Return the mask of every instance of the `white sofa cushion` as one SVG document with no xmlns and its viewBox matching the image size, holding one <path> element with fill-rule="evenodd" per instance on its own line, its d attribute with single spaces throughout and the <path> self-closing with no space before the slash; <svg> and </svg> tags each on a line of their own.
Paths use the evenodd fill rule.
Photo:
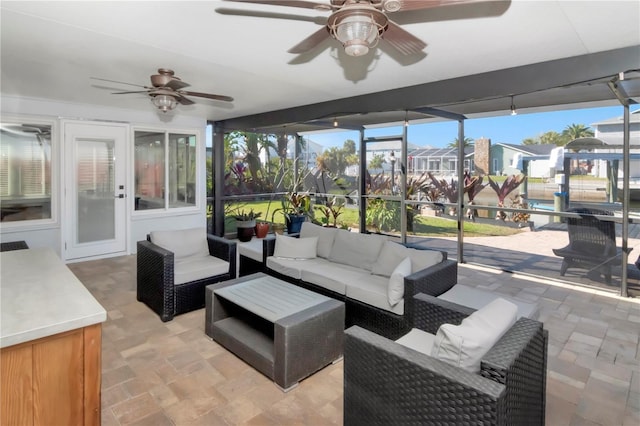
<svg viewBox="0 0 640 426">
<path fill-rule="evenodd" d="M 303 259 L 312 259 L 317 256 L 316 251 L 317 251 L 318 237 L 301 238 L 297 238 L 276 234 L 276 239 L 273 256 L 280 258 Z"/>
<path fill-rule="evenodd" d="M 174 253 L 174 261 L 191 257 L 204 257 L 209 255 L 206 230 L 203 226 L 202 228 L 194 228 L 178 230 L 154 231 L 150 232 L 150 238 L 151 242 L 161 247 Z"/>
<path fill-rule="evenodd" d="M 446 292 L 438 296 L 439 299 L 476 309 L 480 309 L 498 297 L 500 297 L 511 302 L 517 306 L 517 318 L 524 317 L 533 319 L 537 319 L 539 312 L 539 307 L 537 303 L 526 302 L 504 296 L 485 290 L 461 284 L 456 284 Z"/>
<path fill-rule="evenodd" d="M 363 271 L 359 278 L 348 283 L 346 290 L 346 296 L 351 299 L 356 300 L 381 309 L 400 315 L 404 315 L 404 303 L 402 300 L 394 306 L 390 305 L 388 299 L 388 278 L 371 274 Z"/>
<path fill-rule="evenodd" d="M 407 257 L 399 263 L 392 273 L 388 281 L 388 301 L 391 306 L 395 306 L 399 301 L 403 299 L 404 293 L 404 278 L 411 274 L 411 267 L 412 269 L 411 259 Z"/>
<path fill-rule="evenodd" d="M 435 339 L 435 335 L 416 328 L 413 328 L 406 334 L 396 340 L 396 344 L 397 343 L 427 355 L 430 355 L 434 344 Z"/>
<path fill-rule="evenodd" d="M 301 280 L 303 267 L 307 267 L 311 264 L 318 262 L 319 263 L 328 262 L 324 259 L 318 258 L 304 260 L 288 258 L 278 258 L 274 256 L 267 257 L 266 264 L 269 269 L 289 277 Z"/>
<path fill-rule="evenodd" d="M 347 286 L 354 282 L 361 281 L 364 276 L 371 275 L 361 269 L 346 265 L 339 264 L 331 262 L 325 259 L 317 259 L 323 261 L 303 265 L 301 269 L 302 276 L 301 277 L 303 281 L 314 284 L 342 295 L 346 294 Z"/>
<path fill-rule="evenodd" d="M 193 281 L 224 274 L 229 272 L 229 263 L 223 260 L 213 256 L 206 256 L 204 257 L 194 256 L 174 261 L 174 285 L 187 283 Z"/>
<path fill-rule="evenodd" d="M 386 238 L 378 235 L 356 233 L 343 230 L 337 230 L 331 252 L 328 259 L 333 262 L 344 264 L 360 268 L 370 272 L 379 255 Z"/>
<path fill-rule="evenodd" d="M 390 241 L 385 241 L 378 257 L 372 267 L 372 273 L 375 274 L 389 277 L 398 264 L 407 257 L 411 258 L 412 273 L 413 273 L 439 263 L 443 261 L 443 256 L 441 252 L 436 250 L 423 250 L 405 247 L 404 245 Z"/>
<path fill-rule="evenodd" d="M 472 372 L 479 372 L 481 359 L 516 321 L 517 306 L 503 298 L 498 298 L 473 313 L 462 321 L 460 325 L 444 324 L 440 326 L 436 334 L 431 356 Z"/>
<path fill-rule="evenodd" d="M 318 237 L 317 248 L 317 257 L 328 258 L 331 252 L 335 237 L 338 230 L 337 228 L 324 227 L 314 224 L 311 222 L 303 222 L 300 233 L 300 238 Z"/>
</svg>

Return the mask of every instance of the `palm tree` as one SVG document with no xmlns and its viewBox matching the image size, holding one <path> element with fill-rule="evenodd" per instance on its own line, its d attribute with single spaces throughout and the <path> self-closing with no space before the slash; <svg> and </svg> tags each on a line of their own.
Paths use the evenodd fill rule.
<svg viewBox="0 0 640 426">
<path fill-rule="evenodd" d="M 463 141 L 463 143 L 464 149 L 473 145 L 474 140 L 473 138 L 465 137 Z M 448 147 L 453 148 L 457 148 L 459 141 L 456 137 L 453 141 L 448 144 Z"/>
<path fill-rule="evenodd" d="M 563 131 L 561 135 L 567 138 L 567 142 L 571 141 L 578 138 L 587 137 L 594 137 L 594 132 L 591 128 L 583 124 L 574 124 L 568 125 Z"/>
</svg>

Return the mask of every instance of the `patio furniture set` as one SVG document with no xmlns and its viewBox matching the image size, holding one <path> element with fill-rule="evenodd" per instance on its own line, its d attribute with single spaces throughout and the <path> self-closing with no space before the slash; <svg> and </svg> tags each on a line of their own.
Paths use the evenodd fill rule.
<svg viewBox="0 0 640 426">
<path fill-rule="evenodd" d="M 138 300 L 144 302 L 166 322 L 177 314 L 205 306 L 205 333 L 273 381 L 285 392 L 296 386 L 299 381 L 344 356 L 344 400 L 345 424 L 385 423 L 464 423 L 517 424 L 525 418 L 528 424 L 544 424 L 544 406 L 547 335 L 536 318 L 536 304 L 499 298 L 484 290 L 466 288 L 457 284 L 457 262 L 448 259 L 443 251 L 419 249 L 392 242 L 379 235 L 359 234 L 305 223 L 299 235 L 267 237 L 247 250 L 238 250 L 236 242 L 208 235 L 203 230 L 155 231 L 138 244 Z M 236 278 L 236 250 L 241 253 L 239 270 L 243 276 Z M 459 297 L 468 291 L 477 292 L 469 299 Z M 253 259 L 245 269 L 243 256 Z"/>
</svg>

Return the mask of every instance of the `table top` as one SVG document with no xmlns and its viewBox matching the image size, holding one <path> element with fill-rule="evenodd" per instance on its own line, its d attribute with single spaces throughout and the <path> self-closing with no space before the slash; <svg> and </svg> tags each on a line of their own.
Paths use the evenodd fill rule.
<svg viewBox="0 0 640 426">
<path fill-rule="evenodd" d="M 262 273 L 258 273 L 240 279 L 241 282 L 215 290 L 214 293 L 269 321 L 274 322 L 280 319 L 333 299 L 313 292 Z"/>
<path fill-rule="evenodd" d="M 6 347 L 44 337 L 106 321 L 106 311 L 50 247 L 21 250 L 9 251 L 0 253 L 0 292 L 1 297 L 0 308 L 0 347 Z"/>
</svg>

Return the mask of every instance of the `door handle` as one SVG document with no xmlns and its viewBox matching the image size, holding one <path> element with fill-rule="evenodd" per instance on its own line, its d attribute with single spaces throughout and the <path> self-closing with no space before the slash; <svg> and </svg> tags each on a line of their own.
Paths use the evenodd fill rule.
<svg viewBox="0 0 640 426">
<path fill-rule="evenodd" d="M 126 198 L 126 194 L 118 194 L 118 195 L 114 197 L 116 198 L 121 198 L 119 199 Z"/>
</svg>

